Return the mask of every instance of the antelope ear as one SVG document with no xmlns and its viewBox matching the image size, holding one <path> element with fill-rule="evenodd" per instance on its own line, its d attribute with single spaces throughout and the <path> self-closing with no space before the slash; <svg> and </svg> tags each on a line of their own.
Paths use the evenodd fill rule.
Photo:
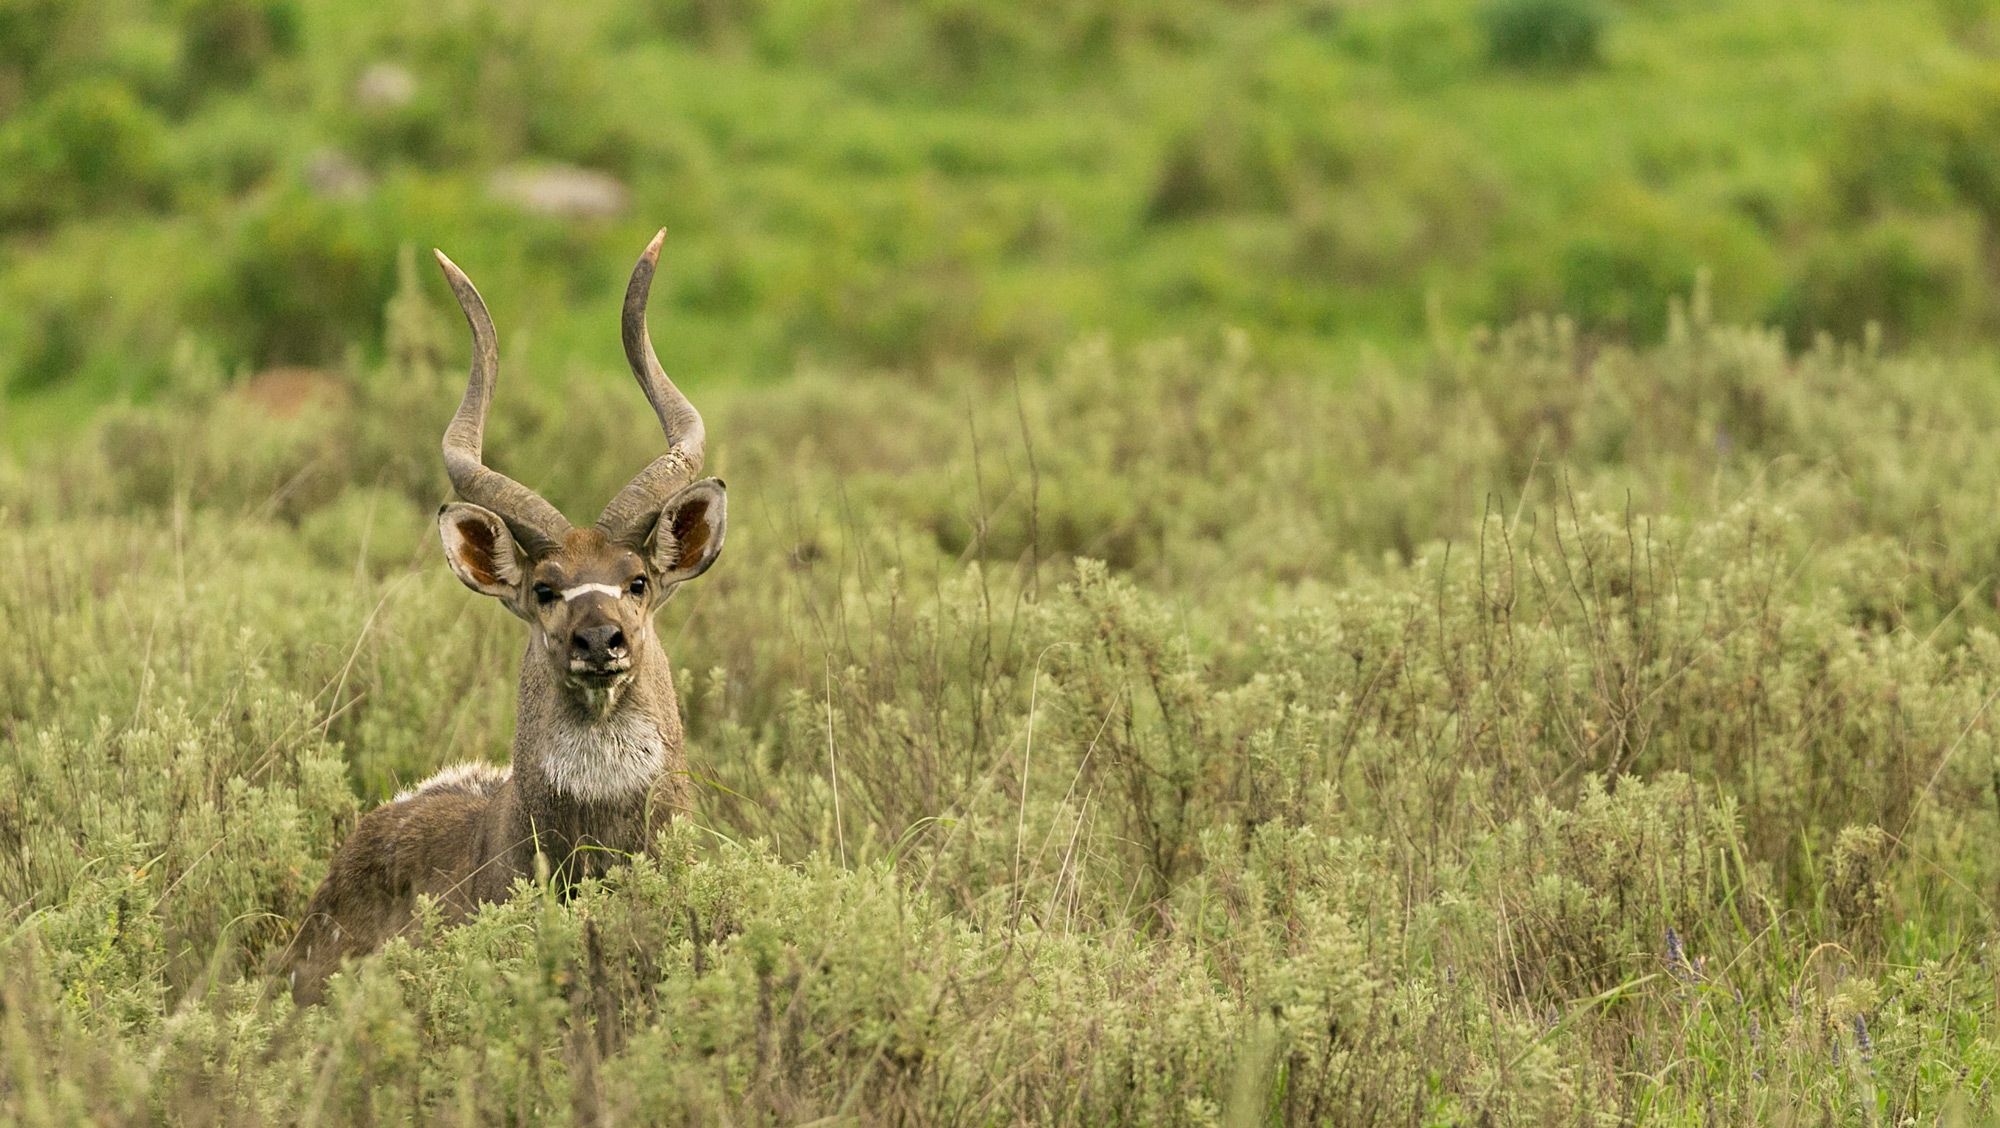
<svg viewBox="0 0 2000 1128">
<path fill-rule="evenodd" d="M 653 530 L 648 558 L 657 582 L 663 585 L 677 584 L 697 577 L 709 568 L 721 551 L 726 525 L 726 490 L 722 480 L 711 478 L 695 482 L 681 490 L 664 504 Z"/>
<path fill-rule="evenodd" d="M 509 599 L 517 593 L 522 577 L 521 556 L 505 523 L 492 511 L 468 503 L 454 502 L 440 508 L 438 521 L 446 558 L 454 573 L 468 588 L 483 594 Z"/>
</svg>

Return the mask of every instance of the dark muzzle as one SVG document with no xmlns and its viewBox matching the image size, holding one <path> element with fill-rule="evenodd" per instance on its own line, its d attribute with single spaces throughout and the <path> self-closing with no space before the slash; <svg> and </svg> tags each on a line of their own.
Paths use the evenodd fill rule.
<svg viewBox="0 0 2000 1128">
<path fill-rule="evenodd" d="M 573 632 L 571 643 L 571 659 L 573 664 L 580 662 L 593 671 L 612 671 L 625 668 L 628 657 L 626 642 L 620 626 L 605 624 Z"/>
</svg>

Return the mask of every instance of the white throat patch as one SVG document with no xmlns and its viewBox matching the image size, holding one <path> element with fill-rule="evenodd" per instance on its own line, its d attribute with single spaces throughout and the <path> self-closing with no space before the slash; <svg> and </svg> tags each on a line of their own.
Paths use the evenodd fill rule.
<svg viewBox="0 0 2000 1128">
<path fill-rule="evenodd" d="M 628 797 L 652 787 L 665 765 L 668 753 L 657 727 L 639 710 L 628 710 L 596 724 L 557 723 L 545 744 L 542 767 L 552 787 L 582 800 L 604 801 Z"/>
<path fill-rule="evenodd" d="M 560 594 L 565 602 L 572 601 L 582 596 L 595 593 L 610 596 L 614 598 L 620 597 L 623 593 L 622 589 L 614 586 L 605 584 L 592 583 L 578 585 L 562 590 Z"/>
</svg>

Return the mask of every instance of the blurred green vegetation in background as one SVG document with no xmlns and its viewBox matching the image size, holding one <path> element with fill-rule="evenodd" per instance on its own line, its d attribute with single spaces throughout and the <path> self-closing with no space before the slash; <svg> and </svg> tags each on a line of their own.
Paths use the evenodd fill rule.
<svg viewBox="0 0 2000 1128">
<path fill-rule="evenodd" d="M 608 311 L 637 248 L 658 225 L 671 229 L 654 321 L 670 368 L 705 380 L 776 376 L 803 362 L 917 372 L 945 361 L 997 368 L 1053 357 L 1082 331 L 1135 340 L 1229 324 L 1275 355 L 1333 356 L 1359 340 L 1399 349 L 1435 323 L 1459 327 L 1560 310 L 1594 336 L 1656 341 L 1671 297 L 1708 269 L 1719 316 L 1781 325 L 1795 347 L 1822 331 L 1854 339 L 1873 321 L 1891 342 L 1977 340 L 1992 333 L 2000 173 L 2000 23 L 1987 0 L 1270 0 L 926 0 L 582 0 L 557 6 L 512 0 L 376 5 L 344 0 L 0 0 L 0 376 L 14 405 L 10 434 L 81 419 L 104 401 L 157 394 L 188 349 L 215 356 L 231 374 L 287 365 L 349 367 L 376 349 L 399 246 L 445 245 L 487 289 L 514 356 L 547 382 L 617 369 Z"/>
</svg>

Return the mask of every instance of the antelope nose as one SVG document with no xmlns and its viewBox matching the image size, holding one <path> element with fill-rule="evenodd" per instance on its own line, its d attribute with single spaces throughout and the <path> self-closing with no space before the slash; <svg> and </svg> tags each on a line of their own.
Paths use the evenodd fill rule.
<svg viewBox="0 0 2000 1128">
<path fill-rule="evenodd" d="M 622 656 L 625 646 L 625 639 L 619 626 L 607 624 L 589 628 L 575 632 L 572 637 L 573 653 L 594 663 L 601 663 L 615 657 Z"/>
</svg>

